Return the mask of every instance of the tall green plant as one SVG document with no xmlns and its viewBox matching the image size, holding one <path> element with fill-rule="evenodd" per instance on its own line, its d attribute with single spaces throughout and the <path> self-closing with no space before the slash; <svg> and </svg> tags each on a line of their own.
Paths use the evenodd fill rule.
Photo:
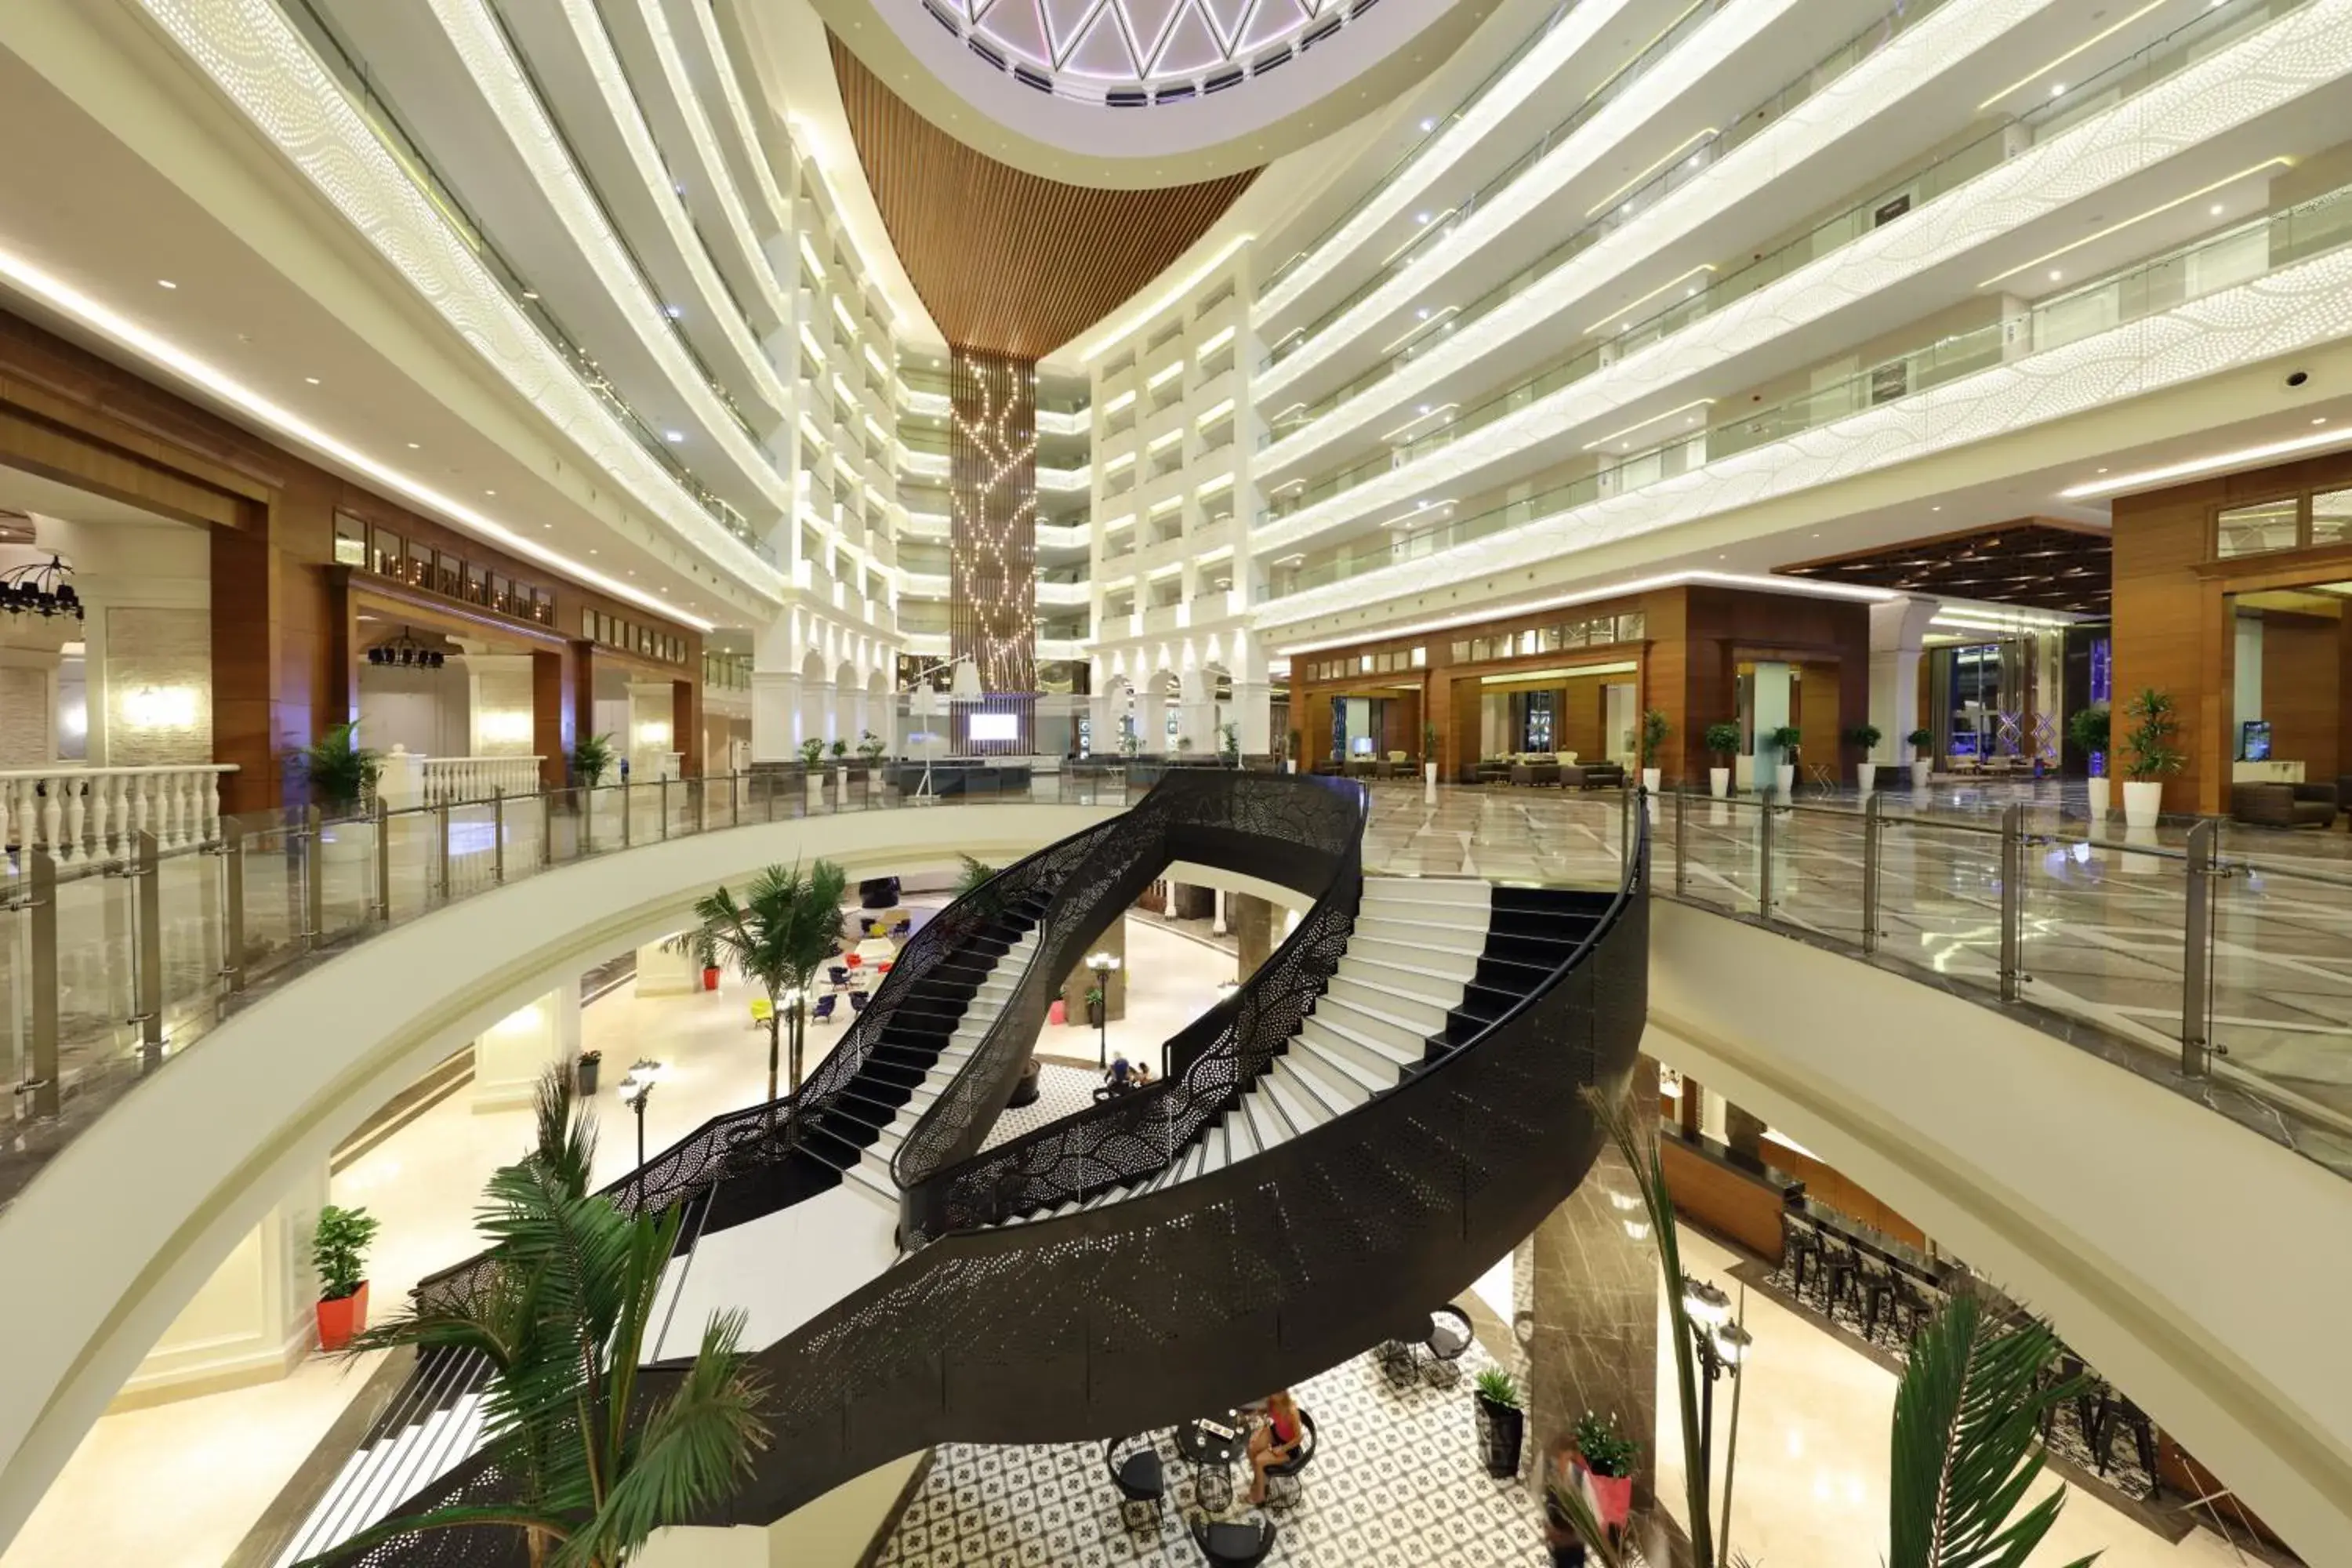
<svg viewBox="0 0 2352 1568">
<path fill-rule="evenodd" d="M 2177 707 L 2169 693 L 2152 688 L 2142 688 L 2127 703 L 2125 715 L 2132 721 L 2120 748 L 2126 775 L 2136 781 L 2154 780 L 2180 770 L 2185 759 L 2174 743 L 2178 731 Z"/>
<path fill-rule="evenodd" d="M 1725 721 L 1710 723 L 1703 733 L 1703 742 L 1707 752 L 1714 756 L 1727 759 L 1738 752 L 1741 742 L 1740 726 L 1735 721 Z"/>
<path fill-rule="evenodd" d="M 338 1300 L 352 1296 L 365 1281 L 365 1257 L 381 1224 L 362 1207 L 341 1207 L 331 1205 L 321 1206 L 315 1221 L 312 1244 L 312 1261 L 322 1300 Z"/>
<path fill-rule="evenodd" d="M 1958 1292 L 1915 1338 L 1895 1403 L 1891 1462 L 1889 1568 L 2021 1568 L 2054 1524 L 2065 1499 L 2058 1486 L 2020 1515 L 2016 1510 L 2043 1468 L 2038 1428 L 2042 1415 L 2082 1393 L 2082 1379 L 2044 1384 L 2043 1373 L 2060 1354 L 2057 1340 L 2038 1321 L 2010 1328 L 1988 1312 L 1972 1295 Z M 2095 1552 L 2069 1565 L 2083 1568 L 2096 1559 Z"/>
<path fill-rule="evenodd" d="M 959 852 L 960 868 L 954 889 L 955 897 L 961 898 L 972 894 L 997 875 L 997 868 L 968 854 Z"/>
<path fill-rule="evenodd" d="M 707 1321 L 696 1356 L 673 1391 L 660 1399 L 641 1395 L 638 1381 L 664 1273 L 677 1243 L 683 1207 L 651 1215 L 625 1215 L 606 1197 L 586 1192 L 594 1122 L 576 1108 L 569 1073 L 556 1067 L 540 1083 L 537 1147 L 491 1176 L 477 1217 L 491 1242 L 491 1267 L 471 1271 L 466 1282 L 353 1339 L 349 1352 L 441 1348 L 479 1353 L 491 1368 L 484 1391 L 485 1452 L 507 1479 L 509 1492 L 499 1502 L 456 1505 L 386 1521 L 301 1565 L 344 1563 L 382 1542 L 447 1529 L 506 1528 L 520 1532 L 532 1568 L 623 1568 L 657 1529 L 688 1522 L 730 1493 L 770 1439 L 761 1411 L 767 1391 L 739 1352 L 743 1314 L 716 1313 Z"/>
<path fill-rule="evenodd" d="M 1666 714 L 1660 710 L 1651 709 L 1643 713 L 1639 740 L 1640 757 L 1643 767 L 1654 765 L 1656 757 L 1672 733 L 1673 726 Z"/>
<path fill-rule="evenodd" d="M 304 779 L 316 803 L 322 807 L 352 808 L 374 793 L 383 771 L 382 752 L 359 745 L 356 721 L 338 723 L 328 729 L 315 743 L 290 752 L 289 760 Z"/>
<path fill-rule="evenodd" d="M 600 784 L 604 774 L 613 768 L 615 758 L 612 734 L 607 732 L 583 737 L 572 746 L 570 755 L 570 763 L 574 780 L 581 787 L 593 788 Z"/>
<path fill-rule="evenodd" d="M 2110 749 L 2112 719 L 2110 707 L 2105 703 L 2091 703 L 2070 715 L 2067 725 L 2069 737 L 2085 754 L 2086 759 L 2102 758 Z"/>
<path fill-rule="evenodd" d="M 1784 762 L 1794 763 L 1802 744 L 1801 729 L 1792 725 L 1782 725 L 1769 731 L 1769 743 L 1780 753 Z"/>
<path fill-rule="evenodd" d="M 797 1091 L 801 1081 L 806 996 L 818 968 L 840 950 L 846 877 L 840 866 L 819 858 L 803 877 L 800 867 L 769 866 L 755 878 L 740 903 L 724 885 L 695 904 L 697 957 L 705 967 L 724 960 L 763 988 L 770 1001 L 768 1097 L 772 1107 L 779 1097 L 779 1072 L 785 1029 L 791 1030 L 791 1089 Z M 796 999 L 787 1005 L 787 992 Z"/>
</svg>

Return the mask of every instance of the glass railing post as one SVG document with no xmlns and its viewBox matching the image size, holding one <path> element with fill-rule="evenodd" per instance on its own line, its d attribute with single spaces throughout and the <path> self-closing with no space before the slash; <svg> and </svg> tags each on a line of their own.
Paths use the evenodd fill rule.
<svg viewBox="0 0 2352 1568">
<path fill-rule="evenodd" d="M 1774 810 L 1769 796 L 1762 796 L 1760 790 L 1758 805 L 1759 827 L 1759 839 L 1758 912 L 1760 920 L 1769 922 L 1773 896 L 1772 824 Z"/>
<path fill-rule="evenodd" d="M 1686 816 L 1687 785 L 1678 785 L 1673 793 L 1674 813 L 1672 831 L 1673 875 L 1673 890 L 1675 897 L 1680 898 L 1687 894 L 1686 848 L 1687 845 Z"/>
<path fill-rule="evenodd" d="M 446 903 L 451 897 L 452 870 L 451 864 L 451 814 L 449 803 L 445 798 L 435 809 L 435 853 L 436 884 L 439 899 Z"/>
<path fill-rule="evenodd" d="M 657 809 L 660 838 L 665 841 L 669 837 L 669 794 L 670 779 L 667 774 L 657 781 Z"/>
<path fill-rule="evenodd" d="M 1861 942 L 1864 954 L 1875 953 L 1879 940 L 1879 909 L 1883 821 L 1882 811 L 1883 796 L 1874 791 L 1865 800 L 1864 815 L 1863 881 L 1861 895 Z"/>
<path fill-rule="evenodd" d="M 303 828 L 289 837 L 299 842 L 303 881 L 301 946 L 307 951 L 316 949 L 324 940 L 324 901 L 321 807 L 314 804 L 304 808 Z"/>
<path fill-rule="evenodd" d="M 243 991 L 246 983 L 245 912 L 245 829 L 225 819 L 218 852 L 222 859 L 224 908 L 223 962 L 217 973 L 226 991 L 232 994 Z"/>
<path fill-rule="evenodd" d="M 27 843 L 22 852 L 28 890 L 26 907 L 29 924 L 30 994 L 30 1074 L 26 1081 L 16 1086 L 17 1094 L 30 1098 L 32 1117 L 41 1120 L 55 1119 L 60 1111 L 59 1056 L 59 971 L 57 866 L 50 854 Z"/>
<path fill-rule="evenodd" d="M 492 802 L 494 858 L 493 862 L 494 884 L 503 885 L 505 879 L 505 827 L 504 790 L 499 789 L 494 792 Z"/>
<path fill-rule="evenodd" d="M 543 868 L 552 865 L 554 857 L 553 843 L 553 822 L 557 792 L 542 791 L 539 794 L 541 831 L 539 848 L 539 866 Z"/>
<path fill-rule="evenodd" d="M 2212 932 L 2210 896 L 2217 821 L 2209 817 L 2196 823 L 2187 835 L 2186 892 L 2183 940 L 2183 985 L 2181 1002 L 2181 1070 L 2185 1078 L 2199 1079 L 2209 1074 L 2211 1040 L 2210 1008 L 2210 959 Z"/>
<path fill-rule="evenodd" d="M 135 906 L 135 1013 L 132 1020 L 138 1026 L 142 1049 L 151 1059 L 160 1055 L 163 1031 L 163 965 L 159 842 L 152 832 L 142 830 L 133 836 L 132 861 L 130 872 Z"/>
<path fill-rule="evenodd" d="M 580 797 L 581 807 L 579 841 L 581 857 L 584 858 L 593 853 L 593 828 L 596 786 L 593 782 L 581 787 Z"/>
<path fill-rule="evenodd" d="M 374 831 L 375 917 L 380 922 L 389 923 L 392 918 L 391 838 L 388 805 L 380 795 L 372 802 Z M 237 862 L 241 868 L 241 853 Z"/>
<path fill-rule="evenodd" d="M 2012 803 L 2002 810 L 2000 824 L 2001 918 L 2000 942 L 2000 998 L 2004 1002 L 2019 1001 L 2021 986 L 2021 924 L 2024 868 L 2023 804 Z"/>
</svg>

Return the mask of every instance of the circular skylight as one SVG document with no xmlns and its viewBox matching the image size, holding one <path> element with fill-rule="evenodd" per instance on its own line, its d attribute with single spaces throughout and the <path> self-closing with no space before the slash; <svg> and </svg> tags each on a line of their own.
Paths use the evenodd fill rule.
<svg viewBox="0 0 2352 1568">
<path fill-rule="evenodd" d="M 1282 63 L 1337 32 L 1358 14 L 1370 10 L 1374 0 L 920 0 L 936 19 L 963 38 L 974 52 L 1037 90 L 1123 106 L 1177 100 L 1221 89 Z"/>
</svg>

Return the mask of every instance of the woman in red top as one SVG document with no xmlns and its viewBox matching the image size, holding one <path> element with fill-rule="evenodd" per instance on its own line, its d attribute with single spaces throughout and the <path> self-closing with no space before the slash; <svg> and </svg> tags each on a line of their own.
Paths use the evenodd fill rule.
<svg viewBox="0 0 2352 1568">
<path fill-rule="evenodd" d="M 1279 1391 L 1267 1397 L 1265 1421 L 1253 1431 L 1248 1445 L 1248 1456 L 1255 1475 L 1248 1500 L 1253 1504 L 1264 1503 L 1267 1468 L 1287 1463 L 1295 1457 L 1303 1432 L 1296 1402 L 1287 1390 Z"/>
</svg>

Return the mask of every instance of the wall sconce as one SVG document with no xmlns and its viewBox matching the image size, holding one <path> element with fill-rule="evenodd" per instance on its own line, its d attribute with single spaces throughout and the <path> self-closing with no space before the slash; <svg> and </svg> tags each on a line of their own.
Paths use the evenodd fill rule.
<svg viewBox="0 0 2352 1568">
<path fill-rule="evenodd" d="M 644 748 L 655 750 L 668 750 L 672 737 L 672 727 L 667 721 L 650 721 L 638 725 L 637 731 L 638 743 Z"/>
<path fill-rule="evenodd" d="M 176 686 L 161 688 L 149 686 L 123 694 L 121 710 L 126 726 L 151 731 L 192 728 L 196 720 L 200 702 L 199 693 L 193 687 Z"/>
</svg>

